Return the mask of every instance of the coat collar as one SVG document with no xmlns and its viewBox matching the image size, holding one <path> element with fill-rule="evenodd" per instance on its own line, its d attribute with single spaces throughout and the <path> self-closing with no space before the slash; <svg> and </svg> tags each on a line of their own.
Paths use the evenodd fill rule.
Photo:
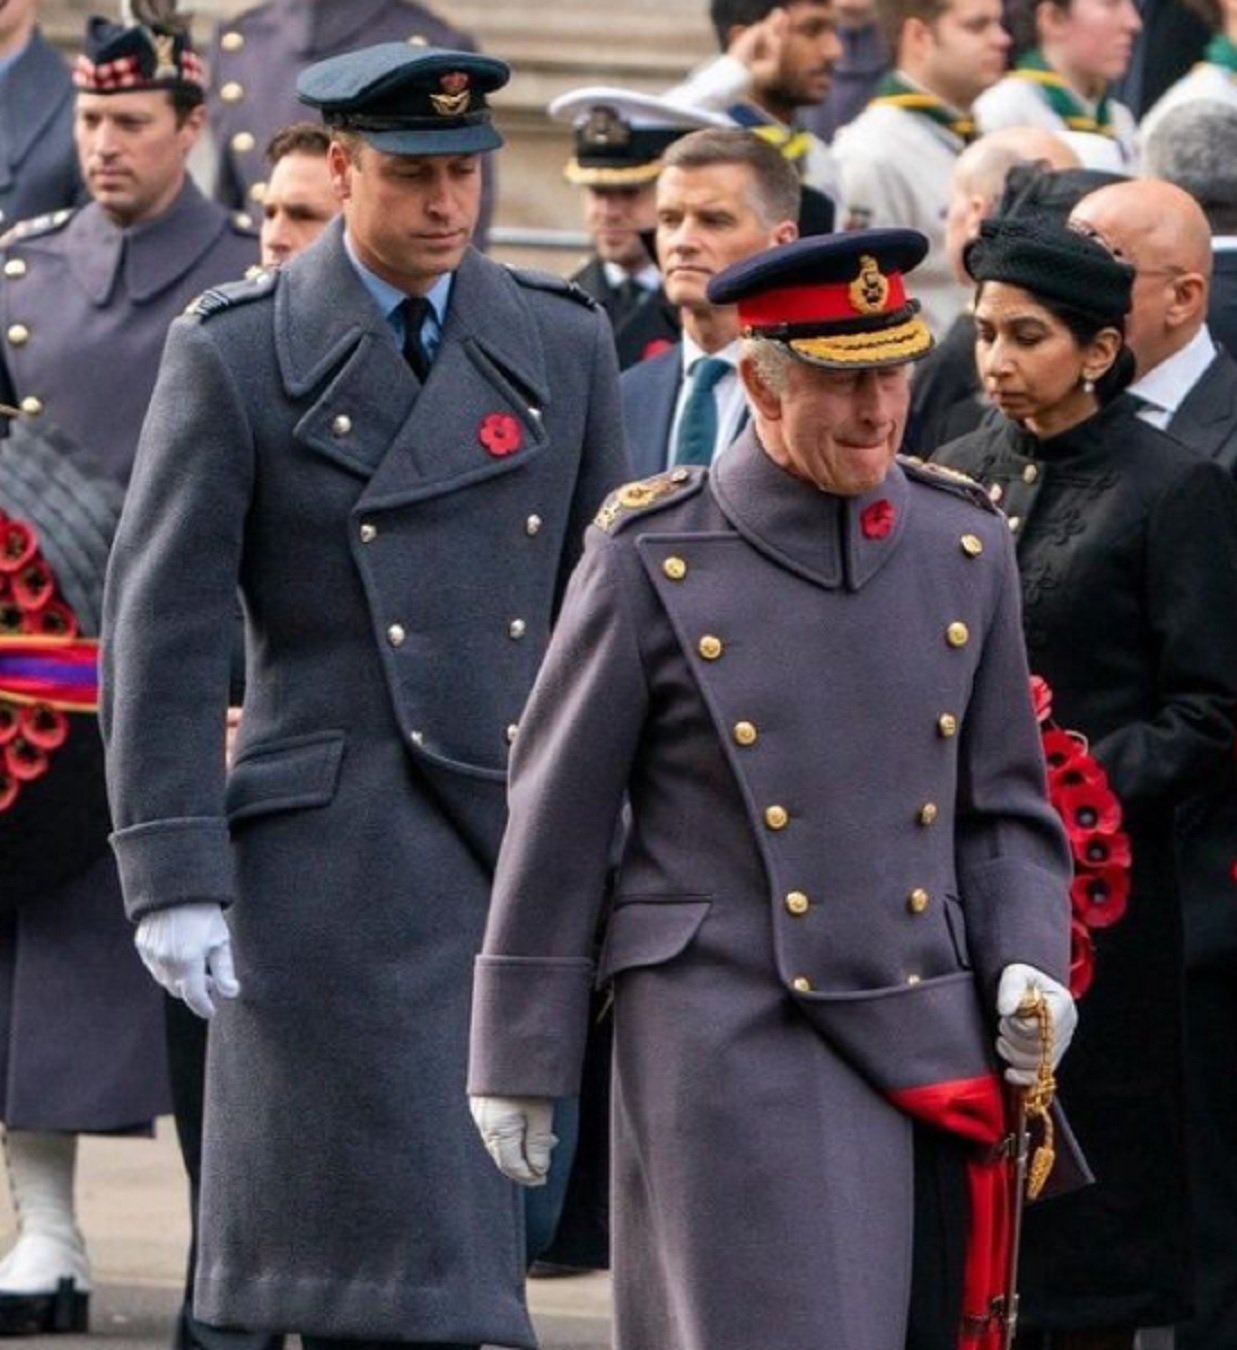
<svg viewBox="0 0 1237 1350">
<path fill-rule="evenodd" d="M 882 485 L 859 497 L 841 497 L 823 492 L 783 471 L 769 458 L 759 443 L 754 427 L 750 427 L 716 463 L 711 473 L 712 492 L 726 518 L 745 539 L 774 561 L 824 588 L 860 590 L 893 555 L 904 535 L 910 502 L 909 487 L 900 467 L 894 463 Z M 886 518 L 889 530 L 883 534 L 876 522 Z"/>
<path fill-rule="evenodd" d="M 363 45 L 353 41 L 365 30 L 370 27 L 387 4 L 388 0 L 306 0 L 277 0 L 277 24 L 298 55 L 310 58 L 345 50 L 354 45 Z"/>
<path fill-rule="evenodd" d="M 14 168 L 22 163 L 33 146 L 73 94 L 73 89 L 64 61 L 37 28 L 30 42 L 0 83 L 0 191 L 12 186 Z"/>
<path fill-rule="evenodd" d="M 1199 452 L 1214 458 L 1227 443 L 1237 437 L 1237 365 L 1227 353 L 1220 350 L 1180 403 L 1168 427 L 1169 434 Z"/>
<path fill-rule="evenodd" d="M 148 302 L 182 279 L 200 260 L 228 227 L 227 212 L 205 198 L 188 177 L 171 207 L 157 219 L 129 228 L 119 226 L 94 202 L 81 209 L 66 228 L 65 236 L 70 268 L 94 305 L 101 307 L 109 302 L 119 284 L 131 301 L 140 304 Z"/>
</svg>

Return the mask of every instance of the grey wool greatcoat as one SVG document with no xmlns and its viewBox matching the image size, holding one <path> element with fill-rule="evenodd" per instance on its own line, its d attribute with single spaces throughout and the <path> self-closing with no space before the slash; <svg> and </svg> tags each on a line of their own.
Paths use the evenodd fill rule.
<svg viewBox="0 0 1237 1350">
<path fill-rule="evenodd" d="M 440 349 L 422 388 L 346 256 L 340 223 L 281 271 L 209 296 L 172 330 L 113 556 L 105 603 L 105 724 L 117 852 L 130 916 L 203 899 L 228 905 L 241 995 L 220 1007 L 210 1029 L 196 1315 L 205 1322 L 340 1337 L 533 1346 L 523 1295 L 522 1196 L 492 1168 L 468 1115 L 465 1082 L 470 966 L 481 941 L 505 807 L 507 753 L 589 518 L 624 471 L 613 342 L 603 314 L 556 279 L 508 270 L 471 251 L 456 273 Z M 247 689 L 241 738 L 227 778 L 220 753 L 231 615 L 239 583 L 247 622 Z"/>
<path fill-rule="evenodd" d="M 902 1086 L 994 1072 L 995 985 L 1006 963 L 1023 960 L 1064 980 L 1068 946 L 1067 863 L 1062 833 L 1044 794 L 1044 768 L 1028 691 L 1015 566 L 1005 523 L 966 488 L 908 464 L 863 498 L 833 498 L 777 469 L 749 430 L 710 471 L 680 469 L 612 497 L 591 534 L 515 744 L 510 818 L 474 992 L 470 1092 L 561 1097 L 576 1092 L 612 827 L 626 791 L 632 818 L 595 976 L 614 990 L 613 1256 L 618 1350 L 902 1350 L 906 1325 L 912 1232 L 912 1122 L 886 1096 Z M 877 499 L 892 509 L 892 530 L 868 539 L 859 524 Z"/>
<path fill-rule="evenodd" d="M 37 28 L 25 49 L 0 78 L 0 232 L 21 220 L 75 205 L 84 193 L 73 139 L 74 89 L 66 62 Z"/>
</svg>

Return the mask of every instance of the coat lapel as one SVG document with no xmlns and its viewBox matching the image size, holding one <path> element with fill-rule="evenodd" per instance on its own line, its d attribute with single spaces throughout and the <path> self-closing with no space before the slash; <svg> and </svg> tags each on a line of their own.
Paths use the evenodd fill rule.
<svg viewBox="0 0 1237 1350">
<path fill-rule="evenodd" d="M 1237 441 L 1237 364 L 1225 352 L 1219 352 L 1183 401 L 1170 423 L 1168 430 L 1173 437 L 1206 456 L 1232 463 L 1235 454 L 1230 442 Z M 1227 455 L 1221 454 L 1228 447 Z"/>
<path fill-rule="evenodd" d="M 17 60 L 0 86 L 0 191 L 12 187 L 15 169 L 22 164 L 33 146 L 73 94 L 62 60 L 40 32 L 36 31 L 26 50 Z"/>
</svg>

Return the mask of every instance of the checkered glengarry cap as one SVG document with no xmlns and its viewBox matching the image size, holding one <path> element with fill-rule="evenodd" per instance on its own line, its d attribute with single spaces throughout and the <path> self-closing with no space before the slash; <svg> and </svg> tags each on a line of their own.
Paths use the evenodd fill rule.
<svg viewBox="0 0 1237 1350">
<path fill-rule="evenodd" d="M 83 92 L 107 94 L 163 89 L 188 88 L 204 94 L 206 82 L 205 65 L 194 49 L 187 33 L 157 25 L 124 26 L 96 16 L 88 21 L 84 52 L 77 57 L 73 71 L 74 84 Z"/>
</svg>

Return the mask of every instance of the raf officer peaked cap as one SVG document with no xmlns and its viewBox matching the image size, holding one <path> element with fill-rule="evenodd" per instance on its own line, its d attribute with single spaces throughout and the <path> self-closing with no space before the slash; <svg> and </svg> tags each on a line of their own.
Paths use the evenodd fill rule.
<svg viewBox="0 0 1237 1350">
<path fill-rule="evenodd" d="M 319 110 L 331 129 L 353 132 L 385 153 L 422 156 L 478 153 L 498 148 L 503 141 L 493 125 L 486 95 L 506 85 L 511 69 L 502 60 L 477 54 L 429 47 L 417 48 L 401 43 L 384 43 L 334 57 L 310 66 L 297 78 L 297 95 L 302 102 Z"/>
<path fill-rule="evenodd" d="M 708 297 L 713 304 L 737 305 L 742 335 L 781 342 L 803 362 L 835 369 L 855 369 L 899 364 L 923 357 L 933 346 L 931 333 L 919 312 L 920 304 L 907 293 L 904 278 L 925 256 L 929 245 L 925 236 L 911 229 L 878 229 L 804 238 L 756 255 L 724 270 L 709 282 Z"/>
</svg>

